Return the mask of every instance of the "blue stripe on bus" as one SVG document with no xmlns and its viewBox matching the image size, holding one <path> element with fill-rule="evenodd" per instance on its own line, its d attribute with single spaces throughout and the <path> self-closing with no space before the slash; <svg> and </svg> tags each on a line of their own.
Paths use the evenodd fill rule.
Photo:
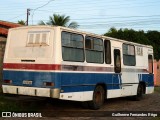
<svg viewBox="0 0 160 120">
<path fill-rule="evenodd" d="M 54 82 L 55 84 L 54 88 L 60 88 L 64 90 L 66 92 L 87 91 L 94 90 L 95 85 L 98 83 L 103 83 L 107 84 L 107 89 L 120 89 L 120 85 L 118 77 L 118 74 L 99 73 L 66 73 L 60 72 L 62 73 L 56 72 L 42 72 L 24 71 L 11 71 L 5 70 L 7 71 L 3 71 L 3 77 L 4 81 L 6 79 L 12 80 L 12 84 L 16 86 L 23 86 L 36 87 L 40 87 L 44 88 L 43 82 Z M 23 85 L 23 80 L 33 80 L 32 85 Z"/>
<path fill-rule="evenodd" d="M 25 71 L 12 71 L 4 70 L 3 73 L 3 77 L 4 81 L 6 79 L 12 80 L 12 84 L 16 86 L 25 86 L 34 87 L 45 88 L 45 85 L 44 87 L 43 82 L 52 82 L 56 85 L 55 86 L 50 88 L 59 88 L 65 92 L 72 92 L 89 91 L 93 91 L 97 83 L 105 83 L 108 90 L 115 89 L 121 89 L 121 85 L 122 83 L 121 79 L 120 74 L 110 73 L 73 73 L 55 72 L 43 72 Z M 153 76 L 149 77 L 149 79 L 147 79 L 147 75 L 149 74 L 145 74 L 141 76 L 145 82 L 148 82 L 148 86 L 153 86 Z M 23 85 L 23 80 L 33 80 L 32 85 Z"/>
<path fill-rule="evenodd" d="M 154 75 L 152 74 L 141 74 L 140 81 L 141 81 L 145 82 L 147 87 L 154 86 Z"/>
</svg>

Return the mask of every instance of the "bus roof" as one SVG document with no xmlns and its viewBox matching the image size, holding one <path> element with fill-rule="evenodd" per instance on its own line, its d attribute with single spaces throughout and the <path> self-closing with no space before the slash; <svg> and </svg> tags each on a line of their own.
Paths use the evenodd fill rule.
<svg viewBox="0 0 160 120">
<path fill-rule="evenodd" d="M 68 31 L 81 34 L 85 34 L 86 36 L 86 34 L 92 36 L 105 39 L 109 40 L 116 41 L 124 43 L 131 44 L 144 47 L 153 48 L 151 45 L 146 45 L 137 43 L 124 40 L 115 38 L 102 35 L 92 33 L 79 30 L 75 29 L 67 28 L 68 27 L 56 26 L 42 25 L 33 25 L 31 26 L 25 26 L 13 28 L 10 28 L 9 31 L 20 29 L 33 28 L 58 28 L 65 31 Z"/>
</svg>

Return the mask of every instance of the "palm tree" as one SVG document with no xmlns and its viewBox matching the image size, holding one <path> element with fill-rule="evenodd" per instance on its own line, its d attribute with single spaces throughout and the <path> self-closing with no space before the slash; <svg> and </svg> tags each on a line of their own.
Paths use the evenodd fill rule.
<svg viewBox="0 0 160 120">
<path fill-rule="evenodd" d="M 39 24 L 40 25 L 53 25 L 54 26 L 55 25 L 67 27 L 72 28 L 76 28 L 80 25 L 77 24 L 77 22 L 73 22 L 69 23 L 70 19 L 70 16 L 61 15 L 57 14 L 52 14 L 54 15 L 49 17 L 49 21 L 45 23 L 44 21 L 40 21 Z"/>
</svg>

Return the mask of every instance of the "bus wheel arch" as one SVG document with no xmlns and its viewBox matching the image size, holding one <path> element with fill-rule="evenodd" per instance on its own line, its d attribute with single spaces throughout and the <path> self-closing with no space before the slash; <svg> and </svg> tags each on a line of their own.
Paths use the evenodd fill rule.
<svg viewBox="0 0 160 120">
<path fill-rule="evenodd" d="M 100 108 L 103 104 L 105 100 L 106 96 L 106 85 L 102 83 L 96 85 L 94 91 L 93 90 L 93 95 L 92 99 L 93 97 L 92 101 L 89 101 L 88 104 L 90 108 L 96 110 Z"/>
</svg>

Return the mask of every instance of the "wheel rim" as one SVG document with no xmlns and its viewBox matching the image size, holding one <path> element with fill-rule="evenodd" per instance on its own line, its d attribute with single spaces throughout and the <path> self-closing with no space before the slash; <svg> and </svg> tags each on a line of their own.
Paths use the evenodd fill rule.
<svg viewBox="0 0 160 120">
<path fill-rule="evenodd" d="M 102 93 L 99 91 L 96 92 L 95 100 L 96 104 L 100 105 L 102 102 Z"/>
<path fill-rule="evenodd" d="M 104 94 L 103 88 L 100 87 L 100 89 L 99 87 L 97 91 L 96 89 L 95 96 L 95 101 L 94 101 L 96 105 L 101 106 L 103 104 L 104 100 L 103 96 L 104 97 L 103 93 Z"/>
</svg>

